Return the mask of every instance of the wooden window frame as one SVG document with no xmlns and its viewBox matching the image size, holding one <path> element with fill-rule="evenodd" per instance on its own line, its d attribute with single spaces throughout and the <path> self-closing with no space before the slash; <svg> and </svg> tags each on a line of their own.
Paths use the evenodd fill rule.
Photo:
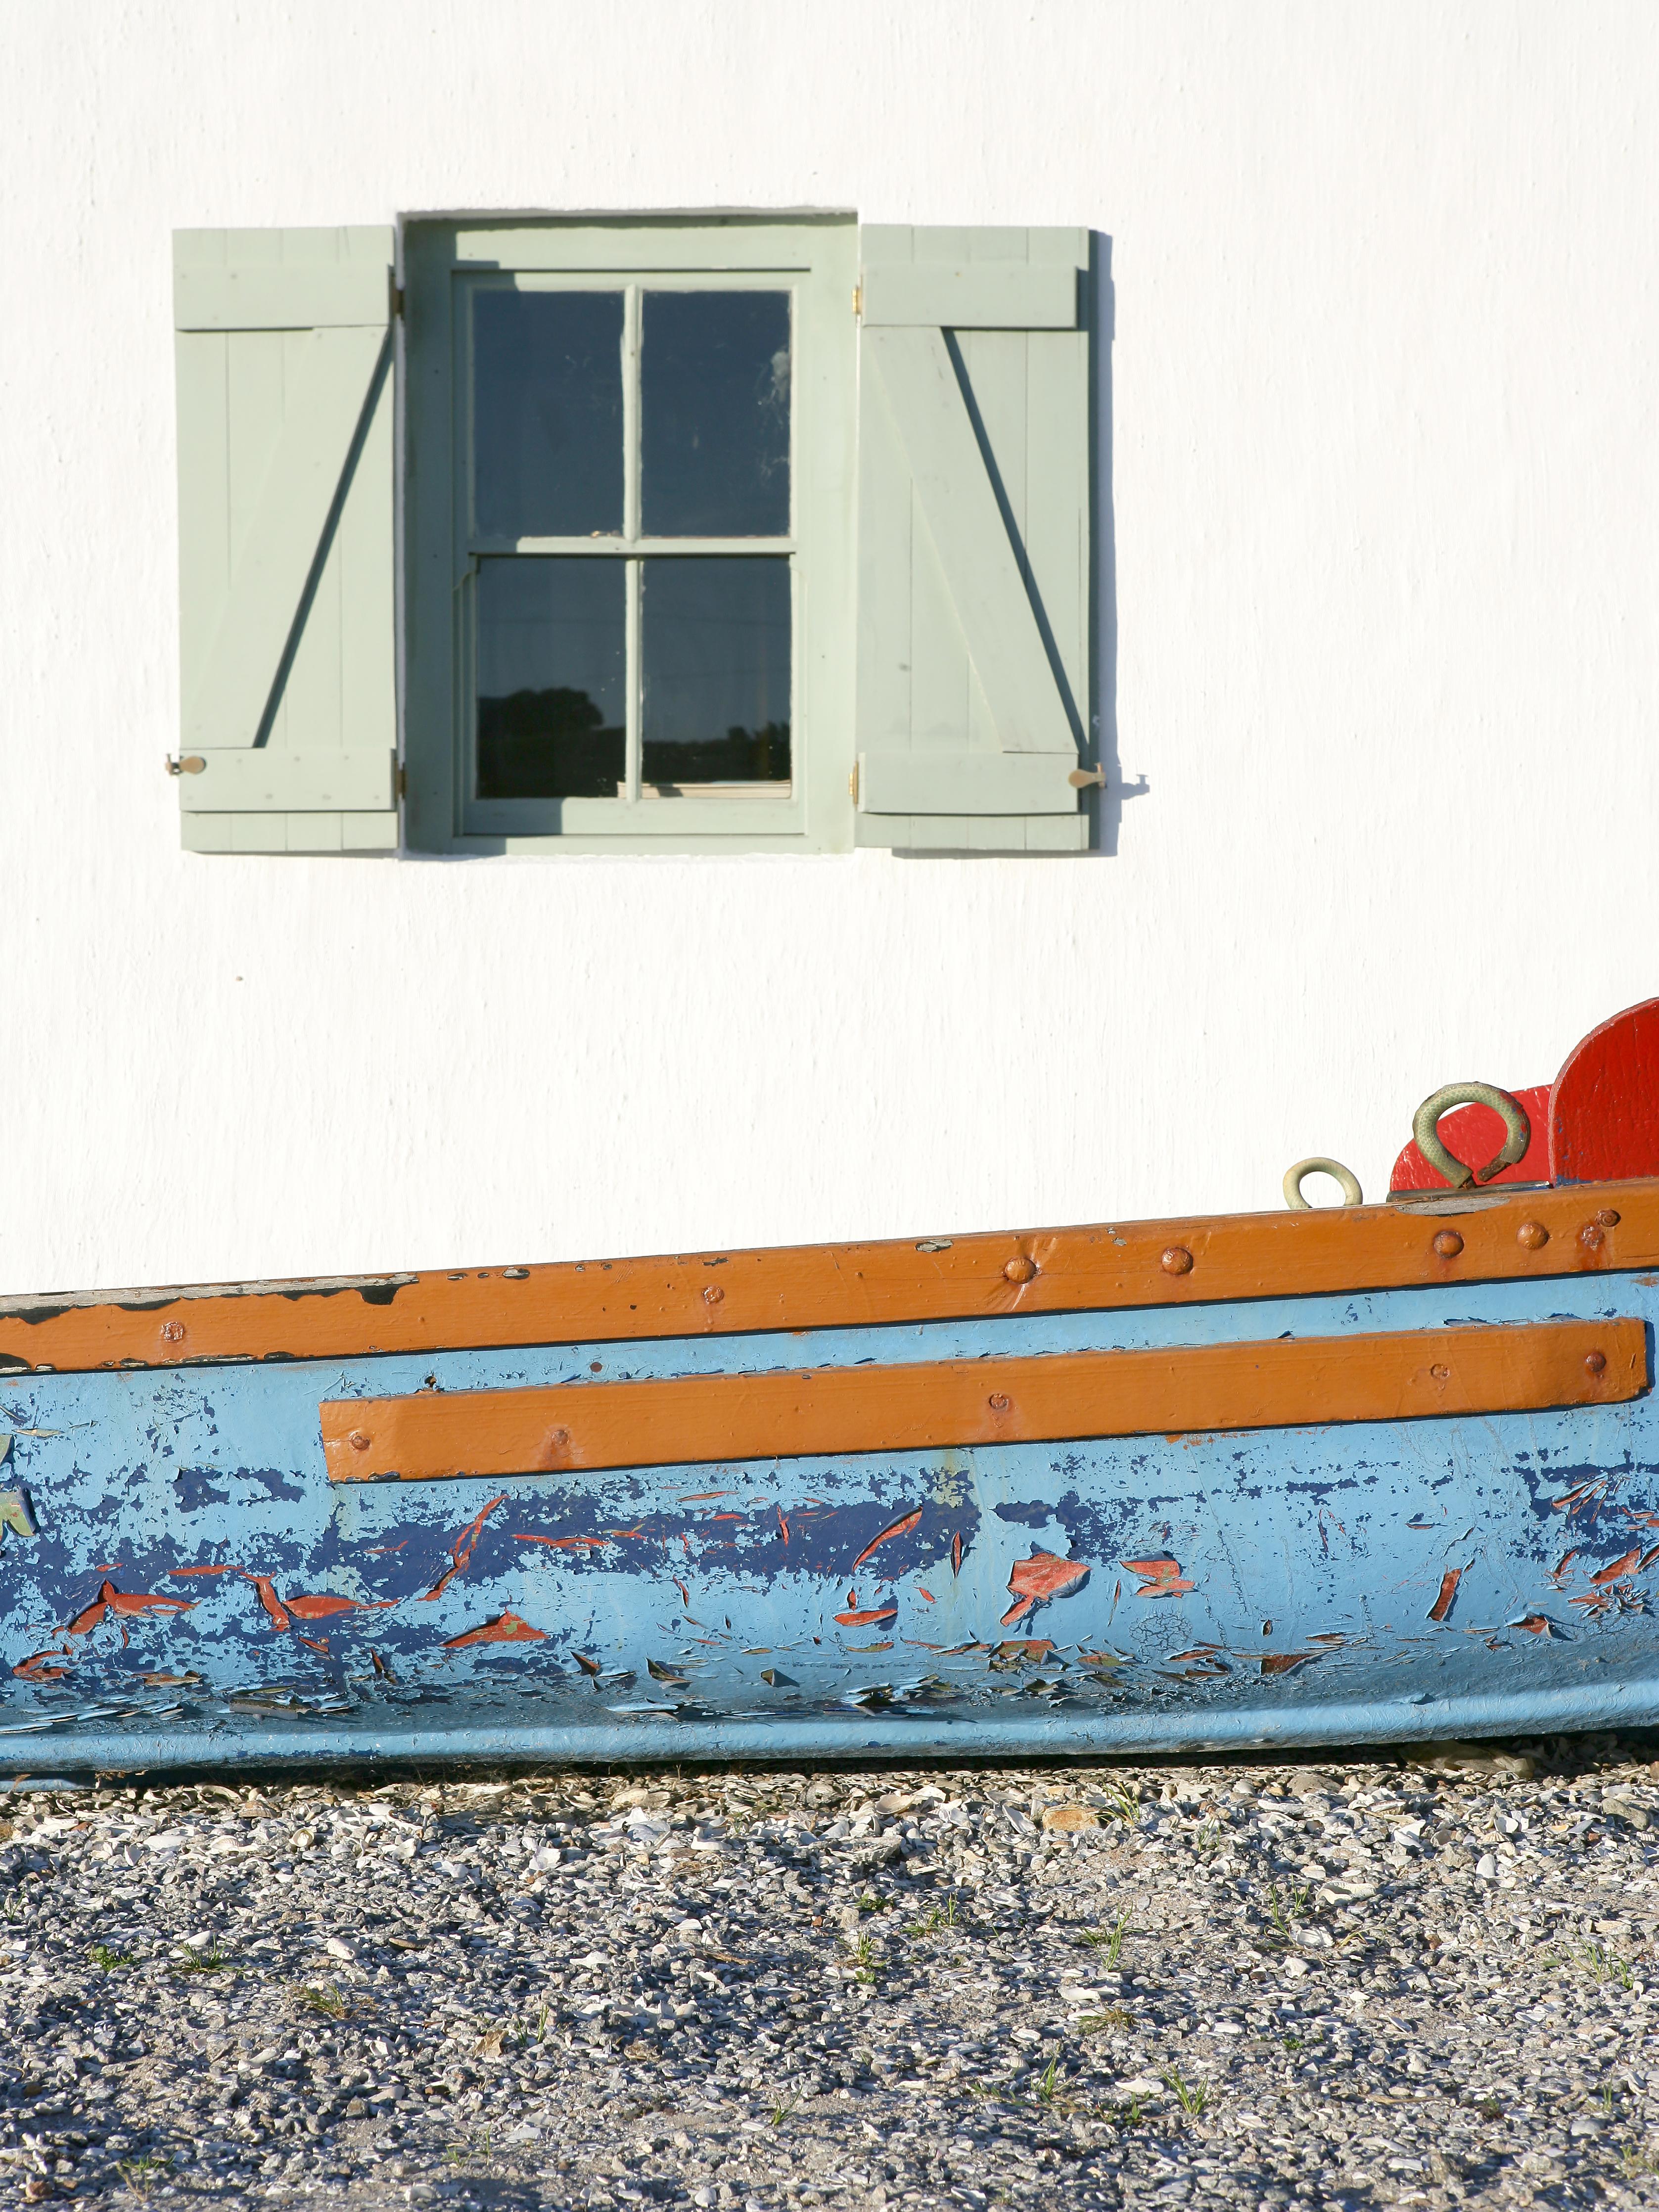
<svg viewBox="0 0 1659 2212">
<path fill-rule="evenodd" d="M 850 776 L 854 759 L 858 223 L 852 216 L 409 219 L 403 229 L 404 352 L 402 510 L 406 846 L 412 850 L 460 855 L 848 850 L 854 842 Z M 582 289 L 612 281 L 636 301 L 641 289 L 780 289 L 792 293 L 792 530 L 787 539 L 644 539 L 637 534 L 637 499 L 629 501 L 624 536 L 606 541 L 523 538 L 486 544 L 471 536 L 467 495 L 470 416 L 464 300 L 478 286 L 524 282 L 532 289 Z M 637 670 L 630 636 L 629 796 L 610 799 L 483 800 L 472 796 L 472 609 L 477 556 L 493 552 L 598 555 L 635 562 L 654 554 L 777 555 L 791 560 L 793 612 L 792 781 L 789 796 L 733 793 L 637 796 Z"/>
</svg>

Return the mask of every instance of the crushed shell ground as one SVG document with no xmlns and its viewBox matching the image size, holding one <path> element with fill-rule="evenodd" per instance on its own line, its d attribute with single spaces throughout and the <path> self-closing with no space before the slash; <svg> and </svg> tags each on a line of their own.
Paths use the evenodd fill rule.
<svg viewBox="0 0 1659 2212">
<path fill-rule="evenodd" d="M 1649 2203 L 1659 2196 L 1659 1965 L 1654 1944 L 1659 1745 L 1600 1740 L 1307 1763 L 537 1777 L 501 1781 L 33 1791 L 0 1802 L 0 2203 L 320 2202 L 331 2206 L 685 2204 L 700 2208 L 1198 2204 L 1249 2207 Z"/>
</svg>

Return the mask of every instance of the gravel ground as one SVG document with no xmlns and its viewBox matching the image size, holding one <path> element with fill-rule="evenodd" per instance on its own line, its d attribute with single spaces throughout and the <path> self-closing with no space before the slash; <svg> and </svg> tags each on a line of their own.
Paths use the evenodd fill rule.
<svg viewBox="0 0 1659 2212">
<path fill-rule="evenodd" d="M 1659 2194 L 1659 2109 L 1648 2073 L 1659 2027 L 1653 1911 L 1659 1801 L 1652 1747 L 1599 1739 L 1410 1763 L 1370 1755 L 1325 1764 L 538 1777 L 528 1780 L 41 1792 L 0 1804 L 0 2203 L 323 2198 L 331 2206 L 676 2203 L 709 2207 L 1171 2203 L 1311 2204 L 1650 2202 Z"/>
</svg>

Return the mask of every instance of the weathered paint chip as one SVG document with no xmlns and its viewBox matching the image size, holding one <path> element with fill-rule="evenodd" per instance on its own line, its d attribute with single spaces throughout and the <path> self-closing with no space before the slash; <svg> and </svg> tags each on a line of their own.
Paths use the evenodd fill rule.
<svg viewBox="0 0 1659 2212">
<path fill-rule="evenodd" d="M 883 1529 L 867 1544 L 853 1562 L 851 1571 L 855 1572 L 881 1545 L 913 1529 L 918 1525 L 922 1516 L 922 1509 L 918 1508 L 908 1511 Z"/>
<path fill-rule="evenodd" d="M 545 1633 L 509 1611 L 445 1642 L 444 1649 L 454 1649 L 482 1644 L 526 1642 L 545 1640 Z"/>
<path fill-rule="evenodd" d="M 1464 1568 L 1454 1568 L 1447 1571 L 1443 1577 L 1438 1594 L 1428 1613 L 1428 1619 L 1436 1623 L 1443 1623 L 1451 1613 Z"/>
<path fill-rule="evenodd" d="M 503 1493 L 490 1499 L 460 1534 L 451 1550 L 452 1565 L 424 1595 L 424 1602 L 437 1599 L 457 1576 L 465 1571 L 470 1562 L 488 1516 L 507 1498 Z"/>
<path fill-rule="evenodd" d="M 1035 1549 L 1027 1559 L 1015 1562 L 1006 1586 L 1017 1601 L 1001 1617 L 1000 1626 L 1011 1626 L 1039 1604 L 1067 1594 L 1080 1586 L 1092 1571 L 1091 1564 L 1064 1559 L 1042 1549 Z"/>
<path fill-rule="evenodd" d="M 1126 1560 L 1121 1563 L 1126 1569 L 1141 1577 L 1141 1586 L 1135 1595 L 1142 1598 L 1155 1599 L 1189 1593 L 1196 1588 L 1196 1583 L 1184 1577 L 1179 1561 L 1168 1558 L 1140 1560 Z"/>
<path fill-rule="evenodd" d="M 38 1528 L 26 1494 L 21 1489 L 0 1491 L 0 1531 L 9 1531 L 21 1538 L 29 1538 L 38 1534 Z M 11 1440 L 8 1437 L 5 1440 L 8 1453 Z M 3 1460 L 5 1454 L 0 1452 L 0 1461 Z"/>
<path fill-rule="evenodd" d="M 1592 1584 L 1602 1585 L 1618 1581 L 1633 1571 L 1640 1558 L 1640 1547 L 1629 1551 L 1590 1577 Z"/>
</svg>

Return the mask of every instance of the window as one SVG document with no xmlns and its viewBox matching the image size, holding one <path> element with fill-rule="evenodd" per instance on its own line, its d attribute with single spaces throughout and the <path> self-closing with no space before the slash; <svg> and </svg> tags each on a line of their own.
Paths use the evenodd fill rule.
<svg viewBox="0 0 1659 2212">
<path fill-rule="evenodd" d="M 181 234 L 176 249 L 184 718 L 179 783 L 186 843 L 198 851 L 429 851 L 459 854 L 848 849 L 1079 851 L 1088 839 L 1079 794 L 1089 746 L 1091 402 L 1087 236 L 1078 232 L 884 230 L 826 218 L 410 219 L 401 230 Z M 402 684 L 394 607 L 401 574 Z"/>
<path fill-rule="evenodd" d="M 410 455 L 446 454 L 409 502 L 412 630 L 408 725 L 415 839 L 453 849 L 702 848 L 848 843 L 854 528 L 856 229 L 848 223 L 702 222 L 620 224 L 410 225 L 405 240 Z"/>
</svg>

